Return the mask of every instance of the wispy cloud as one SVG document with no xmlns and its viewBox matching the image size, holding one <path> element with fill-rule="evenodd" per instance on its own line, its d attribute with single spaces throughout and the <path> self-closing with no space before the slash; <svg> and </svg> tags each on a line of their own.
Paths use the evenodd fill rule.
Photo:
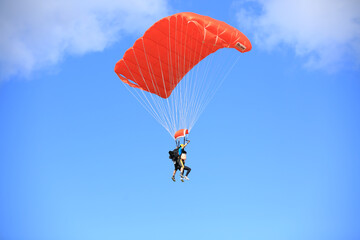
<svg viewBox="0 0 360 240">
<path fill-rule="evenodd" d="M 76 0 L 65 0 L 61 1 L 53 0 L 19 0 L 15 1 L 0 1 L 0 80 L 16 75 L 27 76 L 37 69 L 56 64 L 67 54 L 78 55 L 102 50 L 119 39 L 122 33 L 126 33 L 143 31 L 156 20 L 167 15 L 167 0 L 90 0 L 86 1 Z"/>
<path fill-rule="evenodd" d="M 360 1 L 356 0 L 246 0 L 237 3 L 238 10 L 238 21 L 242 29 L 244 29 L 253 36 L 253 41 L 257 48 L 270 49 L 268 50 L 277 49 L 280 47 L 289 47 L 293 48 L 296 54 L 306 59 L 305 65 L 310 68 L 321 69 L 328 71 L 335 71 L 345 67 L 358 67 L 360 62 Z"/>
</svg>

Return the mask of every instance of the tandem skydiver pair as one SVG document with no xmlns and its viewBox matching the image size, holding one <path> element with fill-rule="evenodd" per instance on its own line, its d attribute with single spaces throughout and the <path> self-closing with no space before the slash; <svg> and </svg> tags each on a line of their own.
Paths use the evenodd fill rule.
<svg viewBox="0 0 360 240">
<path fill-rule="evenodd" d="M 191 170 L 191 168 L 185 165 L 185 162 L 187 157 L 187 153 L 185 150 L 185 148 L 190 141 L 191 140 L 186 140 L 188 141 L 184 144 L 182 144 L 171 151 L 169 151 L 169 158 L 172 159 L 172 160 L 174 164 L 174 169 L 172 177 L 172 179 L 174 182 L 176 181 L 175 176 L 177 170 L 180 170 L 180 177 L 182 182 L 184 182 L 184 179 L 189 180 L 188 176 Z M 184 174 L 184 170 L 186 170 L 187 171 L 185 177 Z"/>
</svg>

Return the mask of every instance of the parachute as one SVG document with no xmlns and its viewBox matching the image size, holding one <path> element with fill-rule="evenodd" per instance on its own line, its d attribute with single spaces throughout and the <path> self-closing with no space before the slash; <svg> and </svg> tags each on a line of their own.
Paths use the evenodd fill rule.
<svg viewBox="0 0 360 240">
<path fill-rule="evenodd" d="M 133 46 L 126 51 L 122 59 L 116 63 L 115 72 L 129 90 L 159 123 L 176 139 L 175 133 L 181 129 L 185 129 L 189 132 L 221 83 L 221 79 L 206 75 L 206 71 L 199 70 L 195 73 L 190 74 L 199 63 L 213 53 L 223 48 L 232 48 L 242 53 L 250 51 L 252 47 L 250 42 L 246 36 L 238 30 L 224 22 L 194 13 L 184 12 L 163 18 L 150 27 L 143 36 L 136 40 Z M 198 77 L 198 72 L 205 72 L 204 76 Z M 206 68 L 211 69 L 208 64 Z"/>
</svg>

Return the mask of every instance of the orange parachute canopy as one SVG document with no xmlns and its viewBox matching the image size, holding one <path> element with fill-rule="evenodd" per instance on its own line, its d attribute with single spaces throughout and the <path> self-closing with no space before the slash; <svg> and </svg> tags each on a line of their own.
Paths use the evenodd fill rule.
<svg viewBox="0 0 360 240">
<path fill-rule="evenodd" d="M 184 12 L 163 18 L 157 22 L 146 31 L 143 36 L 136 40 L 133 46 L 126 51 L 122 59 L 118 61 L 115 67 L 115 71 L 121 80 L 132 87 L 153 93 L 163 98 L 168 98 L 171 94 L 173 90 L 185 75 L 204 58 L 222 48 L 234 48 L 243 53 L 251 50 L 252 47 L 250 42 L 246 36 L 235 28 L 222 21 L 216 20 L 210 17 L 188 12 Z"/>
</svg>

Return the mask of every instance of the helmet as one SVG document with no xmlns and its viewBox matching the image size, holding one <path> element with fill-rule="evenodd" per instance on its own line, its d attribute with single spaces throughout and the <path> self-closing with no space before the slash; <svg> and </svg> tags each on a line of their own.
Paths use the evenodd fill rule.
<svg viewBox="0 0 360 240">
<path fill-rule="evenodd" d="M 186 145 L 183 144 L 180 144 L 180 145 L 182 148 Z"/>
</svg>

